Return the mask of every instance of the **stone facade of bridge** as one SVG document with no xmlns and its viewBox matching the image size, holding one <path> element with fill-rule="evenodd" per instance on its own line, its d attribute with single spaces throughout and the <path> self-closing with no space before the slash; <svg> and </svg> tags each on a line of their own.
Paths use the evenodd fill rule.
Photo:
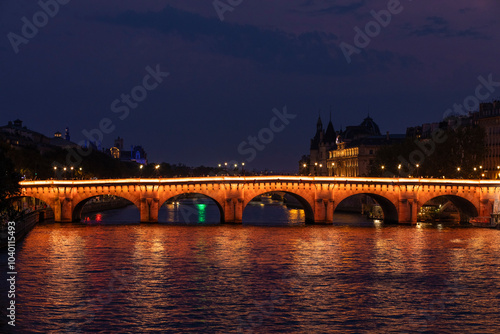
<svg viewBox="0 0 500 334">
<path fill-rule="evenodd" d="M 157 222 L 159 209 L 167 200 L 179 195 L 193 193 L 202 194 L 214 200 L 220 211 L 221 223 L 241 223 L 244 209 L 252 199 L 260 195 L 271 192 L 284 192 L 296 198 L 304 207 L 306 223 L 327 224 L 332 223 L 335 210 L 344 199 L 354 195 L 365 194 L 376 200 L 382 208 L 385 222 L 416 223 L 418 210 L 427 202 L 434 198 L 444 196 L 448 199 L 459 209 L 461 220 L 466 221 L 469 217 L 489 215 L 493 211 L 494 203 L 499 199 L 500 181 L 487 180 L 392 179 L 382 178 L 346 178 L 283 176 L 262 176 L 258 177 L 218 177 L 171 179 L 128 179 L 57 181 L 29 181 L 21 182 L 22 190 L 20 196 L 34 197 L 43 201 L 52 208 L 57 222 L 80 221 L 83 206 L 89 199 L 101 195 L 113 195 L 127 199 L 139 209 L 141 222 Z"/>
</svg>

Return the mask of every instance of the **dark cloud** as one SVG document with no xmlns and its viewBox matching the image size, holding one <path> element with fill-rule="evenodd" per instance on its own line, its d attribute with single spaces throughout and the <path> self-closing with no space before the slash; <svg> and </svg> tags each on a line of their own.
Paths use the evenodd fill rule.
<svg viewBox="0 0 500 334">
<path fill-rule="evenodd" d="M 476 11 L 476 8 L 468 7 L 463 8 L 459 9 L 459 13 L 463 14 L 467 14 L 471 12 Z"/>
<path fill-rule="evenodd" d="M 305 9 L 303 10 L 311 15 L 324 15 L 329 14 L 342 15 L 356 12 L 357 10 L 361 8 L 365 5 L 365 1 L 363 0 L 351 3 L 344 5 L 337 5 L 339 4 L 329 5 L 325 6 L 316 2 L 318 1 L 311 0 L 307 0 L 299 6 Z"/>
<path fill-rule="evenodd" d="M 39 8 L 36 2 L 0 0 L 0 28 L 4 37 L 0 43 L 0 110 L 0 125 L 16 118 L 24 119 L 28 126 L 48 135 L 69 125 L 76 142 L 83 138 L 82 130 L 95 128 L 103 117 L 112 118 L 117 128 L 102 141 L 105 146 L 112 145 L 114 136 L 126 137 L 126 145 L 143 144 L 152 161 L 183 162 L 191 165 L 214 164 L 221 161 L 242 158 L 237 151 L 238 144 L 268 124 L 272 108 L 287 105 L 291 113 L 300 116 L 257 157 L 252 166 L 264 168 L 296 169 L 297 158 L 308 151 L 308 143 L 314 132 L 318 109 L 334 105 L 334 126 L 359 124 L 368 110 L 384 132 L 404 133 L 406 127 L 439 120 L 445 110 L 474 92 L 479 74 L 500 73 L 491 42 L 499 28 L 495 15 L 496 3 L 485 1 L 464 5 L 452 0 L 443 1 L 432 11 L 422 1 L 403 2 L 406 9 L 364 47 L 352 55 L 352 62 L 348 64 L 339 46 L 342 41 L 355 46 L 356 26 L 363 28 L 371 20 L 370 9 L 383 10 L 388 1 L 345 0 L 249 1 L 226 15 L 227 21 L 220 22 L 210 1 L 188 0 L 165 1 L 147 0 L 140 1 L 96 0 L 71 2 L 15 55 L 6 35 L 10 31 L 21 33 L 21 16 L 31 17 Z M 122 123 L 110 109 L 111 102 L 140 83 L 145 74 L 145 66 L 157 64 L 173 74 L 153 92 Z M 169 3 L 171 7 L 164 8 L 162 3 Z"/>
<path fill-rule="evenodd" d="M 431 16 L 426 18 L 426 20 L 430 22 L 433 25 L 448 25 L 448 21 L 442 17 L 434 16 Z"/>
<path fill-rule="evenodd" d="M 460 38 L 488 39 L 490 39 L 490 37 L 474 28 L 462 29 L 463 30 L 455 29 L 451 28 L 449 22 L 442 17 L 434 16 L 430 16 L 425 19 L 427 23 L 415 28 L 413 25 L 406 25 L 405 28 L 409 30 L 409 35 L 412 36 L 422 37 L 427 36 L 435 36 L 443 38 L 457 37 Z"/>
<path fill-rule="evenodd" d="M 163 11 L 142 13 L 127 11 L 115 17 L 99 17 L 99 21 L 142 29 L 147 28 L 155 29 L 166 34 L 176 34 L 187 40 L 195 42 L 202 40 L 209 41 L 211 51 L 240 59 L 251 59 L 268 71 L 277 71 L 285 73 L 299 73 L 341 76 L 398 65 L 416 63 L 415 59 L 411 60 L 407 57 L 388 52 L 367 51 L 365 55 L 355 65 L 347 66 L 344 56 L 338 47 L 339 39 L 335 34 L 315 31 L 296 35 L 277 30 L 266 30 L 253 26 L 222 22 L 214 18 L 205 17 L 168 6 Z"/>
</svg>

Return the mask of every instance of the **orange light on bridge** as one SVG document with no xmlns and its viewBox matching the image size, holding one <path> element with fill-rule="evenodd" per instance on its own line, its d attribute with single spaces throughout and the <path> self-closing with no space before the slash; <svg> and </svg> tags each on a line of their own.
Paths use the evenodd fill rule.
<svg viewBox="0 0 500 334">
<path fill-rule="evenodd" d="M 110 179 L 88 180 L 47 180 L 25 181 L 20 182 L 21 186 L 25 187 L 32 186 L 83 186 L 96 185 L 137 184 L 152 184 L 156 183 L 163 184 L 175 184 L 191 182 L 198 182 L 202 183 L 211 182 L 217 183 L 236 182 L 268 182 L 277 181 L 281 182 L 285 181 L 292 182 L 314 182 L 318 181 L 325 182 L 334 182 L 370 183 L 374 182 L 379 183 L 399 183 L 404 184 L 408 183 L 415 184 L 440 184 L 449 183 L 453 184 L 488 185 L 496 185 L 500 186 L 500 180 L 473 180 L 461 179 L 413 178 L 404 179 L 376 177 L 345 177 L 323 176 L 300 176 L 278 175 L 271 175 L 269 176 L 248 176 L 242 177 L 226 176 L 204 177 L 166 178 L 167 179 L 149 178 Z"/>
</svg>

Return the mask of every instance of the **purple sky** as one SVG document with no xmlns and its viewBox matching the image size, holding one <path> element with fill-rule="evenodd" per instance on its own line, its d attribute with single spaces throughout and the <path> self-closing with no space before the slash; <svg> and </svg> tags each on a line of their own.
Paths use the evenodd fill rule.
<svg viewBox="0 0 500 334">
<path fill-rule="evenodd" d="M 494 0 L 482 1 L 443 0 L 439 1 L 400 1 L 398 13 L 392 15 L 390 23 L 371 39 L 369 44 L 347 62 L 340 48 L 342 42 L 354 45 L 355 26 L 364 30 L 367 23 L 374 20 L 370 12 L 388 9 L 388 1 L 244 0 L 220 20 L 211 0 L 146 1 L 69 1 L 25 44 L 19 44 L 17 54 L 9 39 L 9 32 L 22 36 L 23 16 L 33 23 L 33 15 L 41 10 L 36 1 L 0 1 L 0 125 L 20 117 L 29 128 L 49 135 L 68 126 L 74 142 L 84 139 L 82 131 L 98 128 L 102 119 L 109 118 L 115 129 L 104 136 L 104 146 L 109 147 L 117 136 L 125 137 L 125 146 L 142 144 L 152 161 L 180 162 L 190 165 L 212 165 L 229 160 L 246 161 L 249 167 L 296 171 L 299 158 L 308 152 L 319 110 L 326 124 L 332 106 L 334 127 L 359 124 L 368 113 L 379 125 L 382 132 L 404 133 L 407 127 L 427 122 L 440 121 L 446 109 L 474 94 L 480 75 L 500 81 L 499 45 L 498 40 L 500 3 Z M 110 105 L 123 94 L 129 94 L 148 73 L 146 67 L 156 68 L 171 74 L 153 90 L 122 120 L 123 113 L 114 113 Z M 250 154 L 241 154 L 237 146 L 270 125 L 274 107 L 281 111 L 285 105 L 295 117 L 249 162 Z M 490 97 L 500 97 L 500 86 Z"/>
</svg>

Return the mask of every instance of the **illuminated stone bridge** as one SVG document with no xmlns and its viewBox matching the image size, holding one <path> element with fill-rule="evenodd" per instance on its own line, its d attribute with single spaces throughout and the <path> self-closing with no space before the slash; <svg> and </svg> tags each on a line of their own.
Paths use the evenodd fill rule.
<svg viewBox="0 0 500 334">
<path fill-rule="evenodd" d="M 489 215 L 493 210 L 495 199 L 498 204 L 500 181 L 490 180 L 481 180 L 386 178 L 349 178 L 327 177 L 275 176 L 249 176 L 247 177 L 211 177 L 189 178 L 147 179 L 66 180 L 28 181 L 21 182 L 21 197 L 34 197 L 44 202 L 53 209 L 56 222 L 80 221 L 83 205 L 94 197 L 102 195 L 111 195 L 127 199 L 139 209 L 141 222 L 157 222 L 159 209 L 167 200 L 182 194 L 200 194 L 211 198 L 218 206 L 222 223 L 241 223 L 244 209 L 252 199 L 260 195 L 272 192 L 286 193 L 296 198 L 303 206 L 307 223 L 327 224 L 333 222 L 333 215 L 337 206 L 345 199 L 355 195 L 364 194 L 374 199 L 382 208 L 385 222 L 412 223 L 417 222 L 417 213 L 424 204 L 433 199 L 443 197 L 451 201 L 459 211 L 461 221 L 465 221 L 470 217 Z"/>
</svg>

